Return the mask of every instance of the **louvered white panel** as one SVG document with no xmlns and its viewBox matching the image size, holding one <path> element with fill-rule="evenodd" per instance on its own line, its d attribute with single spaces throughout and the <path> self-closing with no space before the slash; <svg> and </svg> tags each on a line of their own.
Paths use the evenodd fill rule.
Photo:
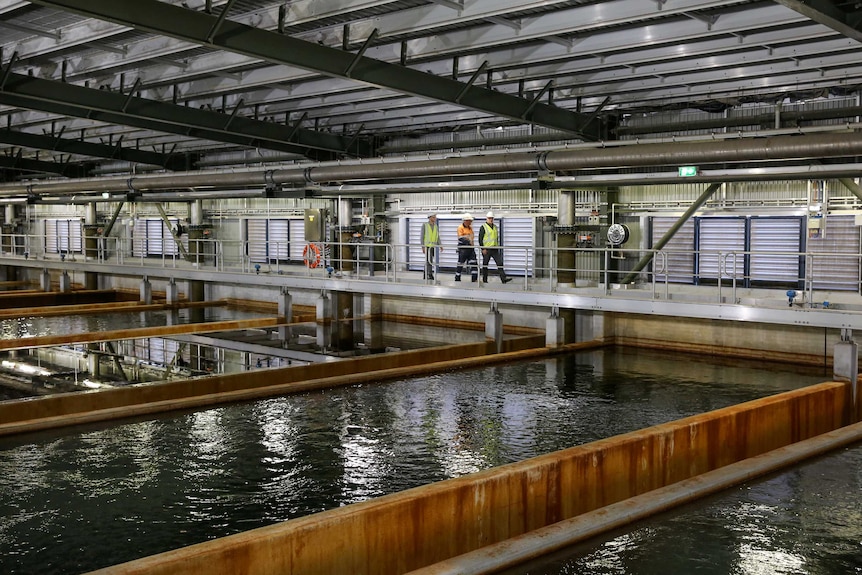
<svg viewBox="0 0 862 575">
<path fill-rule="evenodd" d="M 674 236 L 662 249 L 663 255 L 656 255 L 653 264 L 653 269 L 658 270 L 665 260 L 667 268 L 664 273 L 656 274 L 656 280 L 662 282 L 694 284 L 694 236 L 695 226 L 693 220 L 689 220 L 676 232 Z M 650 219 L 651 223 L 651 231 L 650 246 L 654 246 L 679 219 L 675 217 L 663 217 L 655 216 Z"/>
<path fill-rule="evenodd" d="M 441 244 L 444 248 L 440 255 L 440 268 L 445 270 L 454 272 L 457 266 L 457 229 L 461 223 L 461 219 L 452 219 L 448 218 L 444 219 L 438 217 L 438 224 Z M 475 230 L 475 221 L 474 223 L 474 232 Z"/>
<path fill-rule="evenodd" d="M 289 227 L 289 245 L 288 260 L 298 262 L 303 260 L 303 251 L 307 243 L 305 239 L 304 220 L 294 218 L 289 220 L 288 229 Z"/>
<path fill-rule="evenodd" d="M 697 237 L 698 241 L 697 272 L 698 281 L 709 280 L 717 281 L 719 277 L 719 252 L 725 255 L 732 251 L 745 251 L 746 221 L 745 217 L 713 218 L 696 218 Z M 743 254 L 739 254 L 735 259 L 727 257 L 726 266 L 721 271 L 721 277 L 725 279 L 736 277 L 738 282 L 745 282 L 745 259 Z"/>
<path fill-rule="evenodd" d="M 273 219 L 269 221 L 268 246 L 268 256 L 270 260 L 286 261 L 289 256 L 289 224 L 287 219 Z"/>
<path fill-rule="evenodd" d="M 163 222 L 160 220 L 146 220 L 146 255 L 164 254 L 164 247 L 162 234 Z"/>
<path fill-rule="evenodd" d="M 820 238 L 807 238 L 807 252 L 813 254 L 811 268 L 807 274 L 811 279 L 813 288 L 821 290 L 850 291 L 858 292 L 860 284 L 860 266 L 859 262 L 860 246 L 860 228 L 855 225 L 855 217 L 852 215 L 827 216 L 823 233 Z"/>
<path fill-rule="evenodd" d="M 150 250 L 150 253 L 154 255 L 177 255 L 179 250 L 171 232 L 167 227 L 164 221 L 160 220 L 155 220 L 150 223 L 151 227 L 157 227 L 162 239 L 162 249 L 158 251 Z M 176 230 L 179 223 L 177 219 L 170 219 L 169 222 L 173 229 Z"/>
<path fill-rule="evenodd" d="M 82 244 L 83 230 L 83 225 L 79 218 L 74 220 L 67 220 L 68 240 L 67 250 L 82 254 L 83 242 Z"/>
<path fill-rule="evenodd" d="M 45 239 L 45 249 L 46 253 L 59 253 L 58 229 L 58 220 L 54 219 L 47 219 L 44 221 Z"/>
<path fill-rule="evenodd" d="M 246 237 L 248 249 L 248 257 L 251 262 L 260 263 L 266 262 L 267 252 L 266 234 L 267 228 L 267 221 L 262 219 L 246 219 Z"/>
<path fill-rule="evenodd" d="M 508 275 L 522 275 L 529 274 L 530 278 L 533 274 L 533 254 L 535 222 L 533 218 L 525 217 L 507 217 L 502 219 L 499 225 L 502 234 L 501 243 L 504 247 L 503 254 L 504 267 Z"/>
<path fill-rule="evenodd" d="M 409 270 L 418 271 L 423 270 L 424 264 L 424 256 L 422 252 L 422 226 L 427 221 L 427 217 L 417 216 L 419 217 L 412 217 L 407 220 L 407 230 L 408 234 L 406 239 L 408 244 L 407 257 Z"/>
<path fill-rule="evenodd" d="M 801 241 L 802 217 L 751 217 L 750 221 L 749 242 L 749 276 L 752 285 L 764 283 L 789 287 L 795 287 L 800 284 L 802 273 L 800 256 L 792 254 L 802 251 Z"/>
<path fill-rule="evenodd" d="M 147 256 L 178 255 L 179 251 L 176 243 L 162 220 L 157 218 L 135 220 L 133 231 L 133 256 Z M 179 220 L 173 218 L 170 222 L 174 229 L 178 226 Z M 183 236 L 183 244 L 187 247 L 187 236 Z"/>
<path fill-rule="evenodd" d="M 83 246 L 82 235 L 83 237 L 83 225 L 79 219 L 47 219 L 45 222 L 45 249 L 46 253 L 58 253 L 62 252 L 71 253 L 81 253 Z"/>
<path fill-rule="evenodd" d="M 147 220 L 143 219 L 135 219 L 132 231 L 133 236 L 132 249 L 133 256 L 139 257 L 147 255 Z"/>
</svg>

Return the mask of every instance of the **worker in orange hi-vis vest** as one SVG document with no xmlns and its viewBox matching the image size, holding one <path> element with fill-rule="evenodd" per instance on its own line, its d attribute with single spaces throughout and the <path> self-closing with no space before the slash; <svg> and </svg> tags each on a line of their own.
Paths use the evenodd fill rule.
<svg viewBox="0 0 862 575">
<path fill-rule="evenodd" d="M 478 281 L 478 264 L 474 242 L 474 231 L 472 227 L 473 217 L 470 213 L 466 213 L 462 218 L 462 224 L 457 228 L 458 260 L 455 277 L 455 282 L 460 282 L 462 273 L 465 269 L 470 271 L 473 283 Z"/>
</svg>

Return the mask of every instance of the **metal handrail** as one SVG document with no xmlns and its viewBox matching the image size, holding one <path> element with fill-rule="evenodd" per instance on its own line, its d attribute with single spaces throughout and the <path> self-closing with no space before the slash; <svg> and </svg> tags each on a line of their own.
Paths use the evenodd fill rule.
<svg viewBox="0 0 862 575">
<path fill-rule="evenodd" d="M 138 266 L 177 269 L 187 266 L 247 274 L 272 273 L 310 277 L 367 271 L 367 280 L 388 282 L 415 281 L 417 276 L 409 272 L 421 271 L 423 260 L 416 259 L 421 247 L 414 244 L 371 242 L 327 242 L 323 244 L 321 265 L 313 269 L 295 257 L 300 252 L 295 245 L 271 241 L 267 251 L 279 257 L 259 258 L 254 255 L 249 240 L 196 239 L 190 262 L 179 253 L 143 254 L 132 239 L 114 237 L 98 238 L 94 253 L 89 253 L 85 238 L 81 238 L 81 248 L 74 250 L 46 250 L 48 236 L 37 234 L 14 234 L 3 244 L 4 256 L 45 261 L 62 261 L 72 269 L 78 260 L 106 265 L 126 265 L 133 259 Z M 703 257 L 703 252 L 676 249 L 650 250 L 603 247 L 542 247 L 510 244 L 501 246 L 507 273 L 524 278 L 516 284 L 524 291 L 559 291 L 558 279 L 561 272 L 572 273 L 588 287 L 599 288 L 607 295 L 614 295 L 613 285 L 626 270 L 611 270 L 610 261 L 638 261 L 646 252 L 653 255 L 652 267 L 640 271 L 639 276 L 651 287 L 650 297 L 669 299 L 673 272 L 670 268 L 672 256 Z M 817 280 L 815 271 L 819 262 L 853 258 L 856 268 L 862 268 L 862 255 L 842 253 L 813 253 L 782 251 L 755 251 L 732 250 L 712 252 L 718 258 L 716 300 L 723 303 L 724 280 L 729 279 L 732 287 L 732 302 L 738 302 L 739 288 L 750 285 L 752 278 L 739 273 L 739 263 L 746 258 L 765 256 L 788 258 L 803 258 L 805 270 L 802 278 L 789 278 L 787 282 L 803 293 L 808 305 L 813 305 Z M 564 250 L 575 255 L 573 269 L 560 270 L 560 253 Z M 452 262 L 452 254 L 457 254 L 458 244 L 442 244 L 443 252 L 449 259 L 441 264 L 445 271 Z M 508 267 L 507 263 L 516 260 L 520 263 L 516 271 Z M 369 252 L 362 258 L 357 257 L 357 249 Z M 477 258 L 481 267 L 481 255 L 477 246 Z M 658 288 L 659 282 L 664 285 L 663 291 Z"/>
</svg>

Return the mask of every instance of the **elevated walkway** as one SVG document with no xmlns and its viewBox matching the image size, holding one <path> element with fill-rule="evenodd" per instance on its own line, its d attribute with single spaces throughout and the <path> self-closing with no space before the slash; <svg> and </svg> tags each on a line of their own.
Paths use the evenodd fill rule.
<svg viewBox="0 0 862 575">
<path fill-rule="evenodd" d="M 726 285 L 703 287 L 652 284 L 622 289 L 610 287 L 572 287 L 553 284 L 547 279 L 517 278 L 504 286 L 495 281 L 481 286 L 467 282 L 444 281 L 439 284 L 422 281 L 419 274 L 411 272 L 372 275 L 345 275 L 330 278 L 325 270 L 298 268 L 294 271 L 278 273 L 202 268 L 181 260 L 158 261 L 158 265 L 139 265 L 141 260 L 123 263 L 91 261 L 32 260 L 8 255 L 0 257 L 0 264 L 42 270 L 47 269 L 97 273 L 138 278 L 209 282 L 240 286 L 251 285 L 277 288 L 318 291 L 336 291 L 391 296 L 400 296 L 536 307 L 669 316 L 854 330 L 862 329 L 862 298 L 857 294 L 826 292 L 817 295 L 818 302 L 795 303 L 790 306 L 784 289 L 762 290 L 736 290 Z M 829 308 L 822 305 L 823 301 L 831 302 Z"/>
</svg>

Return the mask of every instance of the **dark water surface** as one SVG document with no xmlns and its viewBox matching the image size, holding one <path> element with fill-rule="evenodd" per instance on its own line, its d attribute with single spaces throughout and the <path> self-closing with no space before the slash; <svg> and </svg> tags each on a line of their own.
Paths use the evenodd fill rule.
<svg viewBox="0 0 862 575">
<path fill-rule="evenodd" d="M 552 359 L 441 374 L 409 380 L 317 392 L 115 425 L 0 439 L 0 573 L 74 574 L 468 473 L 829 379 L 831 374 L 740 362 L 715 362 L 697 357 L 610 349 Z M 806 466 L 794 470 L 774 488 L 766 481 L 739 493 L 763 493 L 751 503 L 708 500 L 701 509 L 704 545 L 683 514 L 662 521 L 677 521 L 680 541 L 665 541 L 662 523 L 641 527 L 575 557 L 556 558 L 535 573 L 772 573 L 738 567 L 740 551 L 722 546 L 722 536 L 731 533 L 733 542 L 757 542 L 782 508 L 798 523 L 804 508 L 817 515 L 835 501 L 835 490 L 850 494 L 835 512 L 846 529 L 825 529 L 821 548 L 836 548 L 854 541 L 859 553 L 859 449 L 810 464 L 819 473 L 827 461 L 837 488 L 825 496 L 814 491 L 826 481 L 797 481 Z M 699 568 L 687 563 L 689 545 L 707 553 Z M 779 548 L 796 545 L 797 532 L 769 534 L 787 538 Z M 742 516 L 757 524 L 746 526 Z"/>
</svg>

